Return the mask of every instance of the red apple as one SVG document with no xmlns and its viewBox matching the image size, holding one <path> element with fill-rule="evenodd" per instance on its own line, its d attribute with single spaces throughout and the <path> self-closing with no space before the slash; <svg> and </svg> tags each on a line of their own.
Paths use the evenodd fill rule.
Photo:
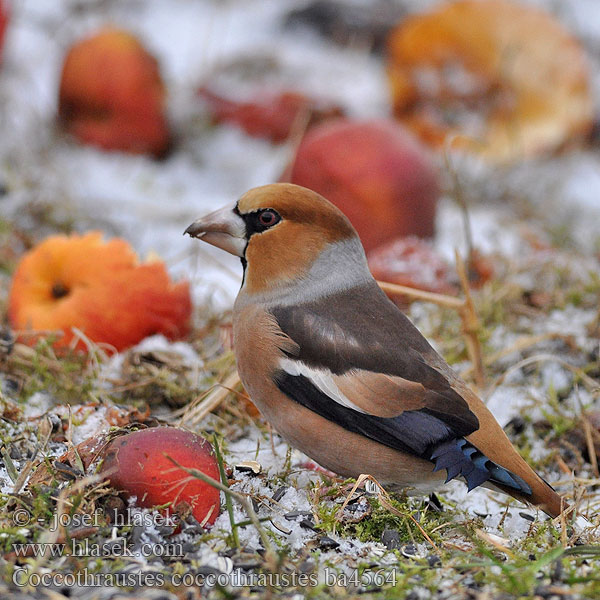
<svg viewBox="0 0 600 600">
<path fill-rule="evenodd" d="M 400 125 L 391 120 L 357 121 L 339 119 L 318 125 L 309 131 L 300 144 L 291 172 L 291 182 L 313 189 L 331 201 L 346 214 L 356 229 L 367 251 L 397 237 L 413 235 L 427 237 L 434 235 L 434 225 L 439 186 L 437 173 L 429 154 L 416 138 Z"/>
<path fill-rule="evenodd" d="M 157 61 L 131 33 L 114 28 L 107 28 L 94 35 L 75 44 L 68 52 L 63 67 L 59 96 L 59 116 L 66 129 L 81 142 L 95 145 L 107 150 L 118 150 L 134 153 L 148 153 L 159 156 L 166 152 L 170 144 L 170 136 L 165 111 L 165 91 Z"/>
<path fill-rule="evenodd" d="M 141 430 L 115 438 L 108 446 L 101 469 L 114 488 L 122 492 L 127 498 L 136 497 L 136 506 L 149 507 L 170 504 L 165 513 L 172 514 L 184 503 L 189 506 L 194 517 L 201 523 L 212 525 L 218 516 L 220 507 L 220 493 L 216 488 L 191 476 L 172 462 L 169 457 L 184 467 L 199 470 L 220 482 L 220 473 L 213 451 L 212 445 L 204 438 L 191 432 L 171 427 L 159 427 Z"/>
<path fill-rule="evenodd" d="M 216 123 L 227 122 L 239 125 L 249 136 L 269 139 L 274 142 L 282 142 L 288 139 L 296 123 L 306 118 L 309 123 L 299 123 L 305 126 L 312 126 L 323 120 L 341 116 L 342 112 L 338 106 L 320 103 L 297 92 L 285 91 L 278 94 L 265 94 L 259 95 L 245 102 L 226 98 L 217 94 L 206 88 L 201 88 L 198 93 L 208 104 L 213 119 Z"/>
</svg>

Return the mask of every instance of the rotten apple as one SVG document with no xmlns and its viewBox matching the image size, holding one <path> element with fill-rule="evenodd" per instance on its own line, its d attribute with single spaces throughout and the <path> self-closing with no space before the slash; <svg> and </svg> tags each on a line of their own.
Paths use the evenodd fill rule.
<svg viewBox="0 0 600 600">
<path fill-rule="evenodd" d="M 108 344 L 119 351 L 135 344 L 151 334 L 161 333 L 172 339 L 178 339 L 187 334 L 191 312 L 190 285 L 186 282 L 174 283 L 170 281 L 165 265 L 162 261 L 140 263 L 136 254 L 126 241 L 121 239 L 103 240 L 101 232 L 90 232 L 83 235 L 59 235 L 48 238 L 23 256 L 13 276 L 8 305 L 8 315 L 11 326 L 19 332 L 22 342 L 34 343 L 42 332 L 62 331 L 63 335 L 55 341 L 55 347 L 70 345 L 74 337 L 73 328 L 77 328 L 93 342 Z M 75 347 L 85 350 L 85 342 L 80 339 Z"/>
</svg>

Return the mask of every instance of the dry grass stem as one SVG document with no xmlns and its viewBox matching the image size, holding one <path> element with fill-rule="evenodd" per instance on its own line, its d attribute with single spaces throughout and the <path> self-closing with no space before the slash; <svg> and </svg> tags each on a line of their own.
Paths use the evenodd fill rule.
<svg viewBox="0 0 600 600">
<path fill-rule="evenodd" d="M 505 554 L 512 559 L 515 558 L 514 554 L 506 545 L 509 541 L 488 533 L 480 529 L 476 529 L 475 532 L 476 536 L 483 541 L 489 544 L 498 550 Z"/>
<path fill-rule="evenodd" d="M 180 420 L 179 425 L 184 425 L 190 427 L 198 424 L 211 412 L 217 408 L 230 393 L 235 393 L 241 384 L 237 370 L 232 370 L 222 383 L 217 384 L 211 389 L 203 400 L 184 413 Z"/>
<path fill-rule="evenodd" d="M 382 506 L 391 513 L 402 518 L 409 518 L 418 529 L 430 545 L 437 551 L 440 550 L 418 521 L 410 513 L 403 513 L 399 511 L 391 504 L 389 494 L 373 476 L 369 474 L 360 474 L 355 483 L 346 497 L 342 505 L 336 514 L 336 521 L 341 521 L 344 510 L 352 498 L 357 489 L 364 483 L 368 481 L 373 483 L 376 487 L 378 491 L 378 499 Z"/>
<path fill-rule="evenodd" d="M 593 473 L 597 478 L 600 477 L 600 471 L 599 471 L 595 445 L 594 440 L 594 431 L 590 422 L 586 415 L 582 414 L 582 420 L 588 453 Z M 595 432 L 597 438 L 599 432 Z"/>
<path fill-rule="evenodd" d="M 299 111 L 292 124 L 288 138 L 286 141 L 289 148 L 289 156 L 282 174 L 279 180 L 281 182 L 290 182 L 293 167 L 297 151 L 310 123 L 313 110 L 308 107 Z"/>
<path fill-rule="evenodd" d="M 469 357 L 473 366 L 475 381 L 478 387 L 482 388 L 485 382 L 482 354 L 478 333 L 480 325 L 471 294 L 466 268 L 464 262 L 457 251 L 455 251 L 457 270 L 465 298 L 463 306 L 460 311 L 461 318 Z"/>
</svg>

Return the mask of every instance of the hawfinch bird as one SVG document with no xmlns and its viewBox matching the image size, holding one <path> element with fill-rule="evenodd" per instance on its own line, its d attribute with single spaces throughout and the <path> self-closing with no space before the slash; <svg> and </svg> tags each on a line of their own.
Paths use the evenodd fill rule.
<svg viewBox="0 0 600 600">
<path fill-rule="evenodd" d="M 235 204 L 198 219 L 185 232 L 241 258 L 244 271 L 243 282 L 234 306 L 233 321 L 234 346 L 240 378 L 256 406 L 287 441 L 328 469 L 351 478 L 366 472 L 391 489 L 426 493 L 455 478 L 462 478 L 470 490 L 482 484 L 539 507 L 554 518 L 564 509 L 560 496 L 523 461 L 489 410 L 430 345 L 410 321 L 384 294 L 370 273 L 359 237 L 347 218 L 334 205 L 313 191 L 292 184 L 272 184 L 250 190 Z"/>
</svg>

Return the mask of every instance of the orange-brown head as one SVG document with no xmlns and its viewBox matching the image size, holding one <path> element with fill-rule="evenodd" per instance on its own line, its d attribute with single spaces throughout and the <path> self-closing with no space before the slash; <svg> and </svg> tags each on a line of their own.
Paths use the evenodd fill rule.
<svg viewBox="0 0 600 600">
<path fill-rule="evenodd" d="M 359 273 L 361 279 L 369 275 L 363 250 L 356 232 L 345 215 L 329 201 L 311 190 L 292 184 L 277 183 L 254 188 L 244 194 L 234 206 L 229 206 L 196 220 L 185 232 L 240 257 L 245 267 L 243 291 L 249 294 L 267 294 L 297 285 L 330 281 L 345 277 L 349 282 Z"/>
</svg>

